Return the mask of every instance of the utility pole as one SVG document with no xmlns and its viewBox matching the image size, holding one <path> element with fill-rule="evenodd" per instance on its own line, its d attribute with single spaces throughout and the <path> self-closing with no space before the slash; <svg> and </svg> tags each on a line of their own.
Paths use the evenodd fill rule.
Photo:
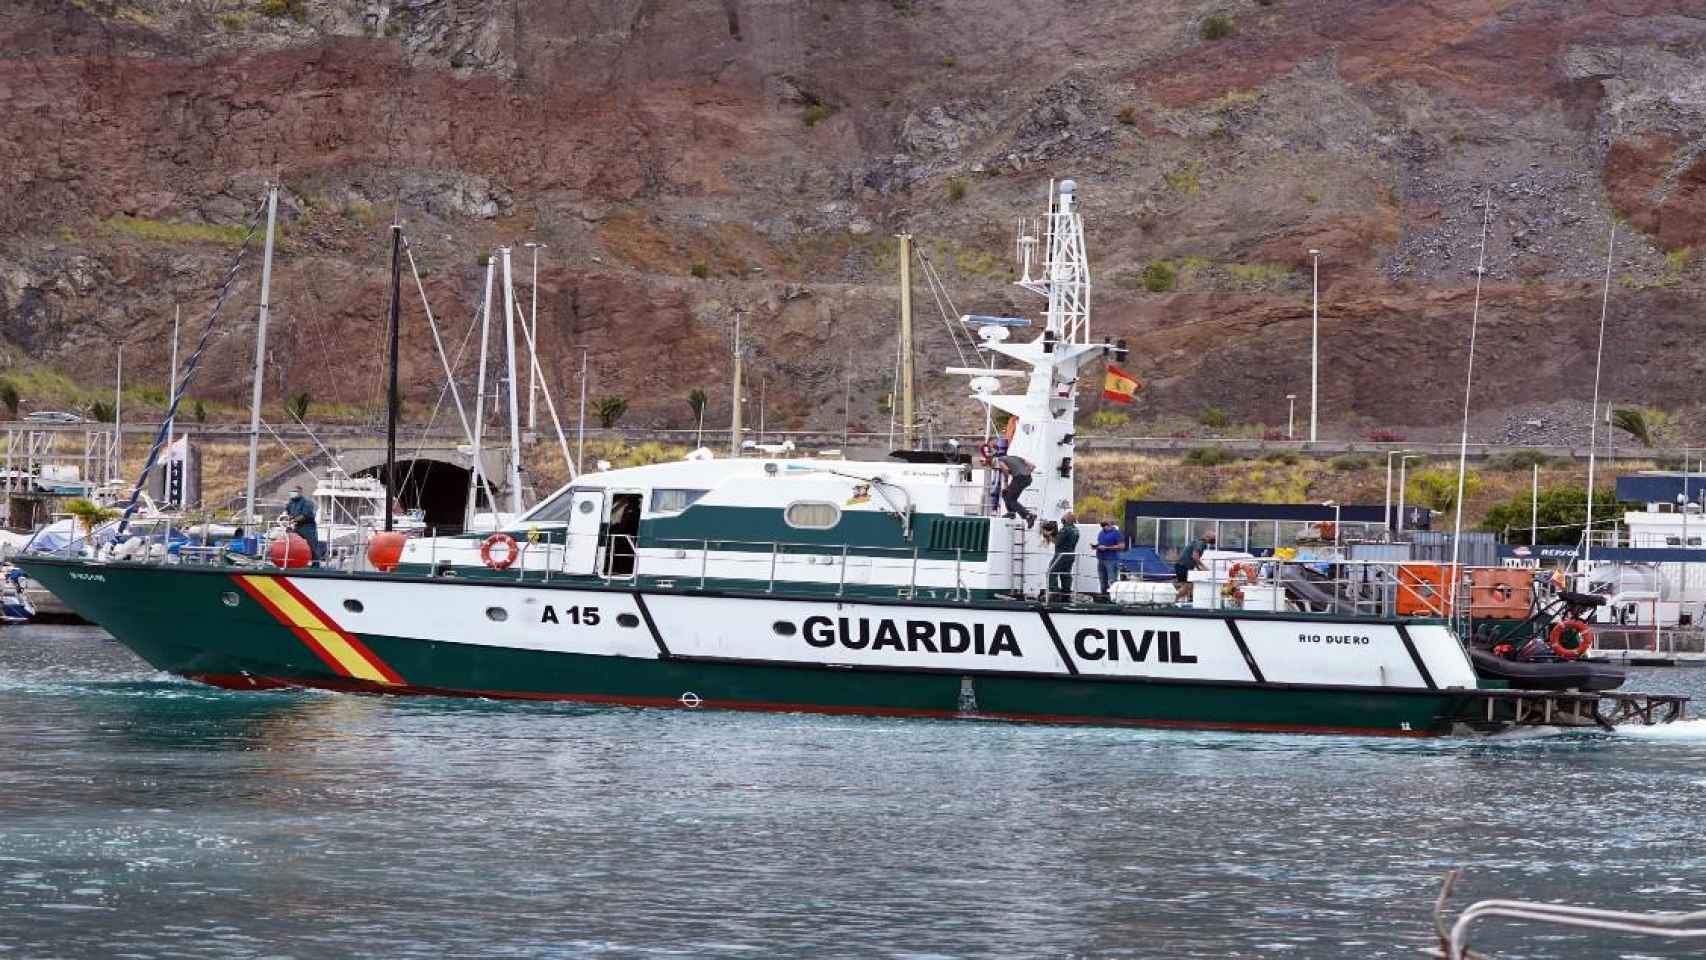
<svg viewBox="0 0 1706 960">
<path fill-rule="evenodd" d="M 899 387 L 901 398 L 902 442 L 903 449 L 912 450 L 916 445 L 914 402 L 914 352 L 912 322 L 910 261 L 912 235 L 908 233 L 897 234 L 899 244 L 901 325 L 900 329 L 901 351 L 901 382 Z"/>
<path fill-rule="evenodd" d="M 253 527 L 259 520 L 255 505 L 257 467 L 267 330 L 270 307 L 270 281 L 274 244 L 278 191 L 275 185 L 269 189 L 267 207 L 267 223 L 264 249 L 256 342 L 256 353 L 252 389 L 247 475 L 245 493 L 245 533 L 254 533 Z"/>
<path fill-rule="evenodd" d="M 1320 250 L 1311 248 L 1309 252 L 1313 260 L 1312 301 L 1311 370 L 1310 423 L 1309 440 L 1312 445 L 1318 441 L 1318 395 L 1319 373 L 1319 315 L 1318 306 L 1319 284 L 1319 260 Z"/>
<path fill-rule="evenodd" d="M 735 316 L 732 386 L 730 456 L 739 457 L 742 426 L 742 361 L 743 345 L 741 341 L 743 312 L 737 309 Z"/>
</svg>

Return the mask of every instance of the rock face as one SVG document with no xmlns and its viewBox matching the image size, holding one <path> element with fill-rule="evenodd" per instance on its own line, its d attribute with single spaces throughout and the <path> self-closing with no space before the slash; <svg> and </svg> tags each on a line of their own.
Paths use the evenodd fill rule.
<svg viewBox="0 0 1706 960">
<path fill-rule="evenodd" d="M 1051 177 L 1081 182 L 1097 284 L 1095 331 L 1133 343 L 1131 367 L 1150 382 L 1140 414 L 1188 414 L 1217 405 L 1237 419 L 1284 425 L 1284 394 L 1309 390 L 1309 248 L 1321 249 L 1323 415 L 1332 436 L 1380 423 L 1426 429 L 1455 422 L 1484 214 L 1488 230 L 1476 404 L 1490 411 L 1581 398 L 1589 387 L 1608 232 L 1618 219 L 1605 376 L 1619 400 L 1677 408 L 1695 403 L 1706 242 L 1706 11 L 1697 0 L 1435 0 L 1182 0 L 1164 5 L 1108 0 L 853 0 L 846 2 L 591 0 L 15 0 L 0 7 L 0 343 L 0 367 L 35 362 L 99 383 L 120 340 L 136 377 L 164 379 L 173 304 L 196 331 L 268 181 L 284 185 L 269 388 L 357 406 L 376 405 L 392 218 L 402 219 L 445 340 L 462 344 L 483 289 L 487 251 L 514 246 L 523 307 L 538 242 L 541 359 L 558 398 L 575 395 L 580 346 L 589 347 L 590 393 L 627 398 L 630 424 L 690 426 L 692 389 L 711 395 L 708 423 L 726 417 L 729 334 L 739 312 L 754 344 L 750 370 L 772 427 L 887 427 L 881 400 L 894 364 L 894 232 L 912 231 L 958 312 L 1032 311 L 1039 305 L 1007 283 L 1016 218 L 1036 215 Z M 235 402 L 245 394 L 256 276 L 245 270 L 213 340 L 196 394 Z M 411 405 L 429 409 L 443 381 L 413 288 L 406 290 Z M 918 284 L 926 370 L 959 362 L 930 292 Z M 949 383 L 927 382 L 925 407 L 946 427 L 982 421 Z"/>
</svg>

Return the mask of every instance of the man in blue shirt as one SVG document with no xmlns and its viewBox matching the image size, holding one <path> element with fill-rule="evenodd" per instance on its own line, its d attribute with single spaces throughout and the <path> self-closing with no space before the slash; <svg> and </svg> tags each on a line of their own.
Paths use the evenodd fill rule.
<svg viewBox="0 0 1706 960">
<path fill-rule="evenodd" d="M 1100 527 L 1095 546 L 1102 599 L 1106 601 L 1110 599 L 1110 584 L 1119 578 L 1119 554 L 1125 550 L 1127 545 L 1122 532 L 1112 520 L 1104 519 L 1100 523 Z"/>
</svg>

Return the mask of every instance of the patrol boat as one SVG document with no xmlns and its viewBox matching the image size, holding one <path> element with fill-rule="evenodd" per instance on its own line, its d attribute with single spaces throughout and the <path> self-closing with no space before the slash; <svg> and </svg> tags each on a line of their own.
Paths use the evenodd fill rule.
<svg viewBox="0 0 1706 960">
<path fill-rule="evenodd" d="M 311 687 L 353 692 L 566 700 L 633 705 L 1285 731 L 1418 735 L 1446 733 L 1480 714 L 1475 669 L 1446 617 L 1398 614 L 1389 579 L 1339 566 L 1342 604 L 1325 607 L 1284 594 L 1273 572 L 1234 571 L 1189 603 L 1083 603 L 1048 599 L 1046 526 L 996 513 L 987 445 L 978 455 L 859 461 L 763 456 L 714 457 L 702 449 L 682 461 L 584 474 L 497 533 L 410 539 L 367 571 L 226 566 L 31 555 L 19 559 L 31 575 L 158 668 L 229 689 Z M 1020 239 L 1021 287 L 1047 300 L 1035 338 L 1012 337 L 1015 324 L 970 317 L 990 364 L 951 372 L 970 375 L 970 401 L 1015 418 L 1009 450 L 1037 466 L 1023 502 L 1043 520 L 1058 521 L 1072 506 L 1077 385 L 1087 366 L 1124 350 L 1091 337 L 1089 268 L 1076 184 L 1052 184 L 1042 237 Z M 1079 566 L 1093 571 L 1086 535 Z"/>
</svg>

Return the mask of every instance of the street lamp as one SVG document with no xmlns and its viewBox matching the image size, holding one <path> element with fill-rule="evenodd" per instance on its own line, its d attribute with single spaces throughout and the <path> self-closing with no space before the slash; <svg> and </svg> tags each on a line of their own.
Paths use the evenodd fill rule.
<svg viewBox="0 0 1706 960">
<path fill-rule="evenodd" d="M 1391 511 L 1392 501 L 1391 497 L 1392 491 L 1392 458 L 1397 455 L 1409 453 L 1410 451 L 1401 449 L 1387 452 L 1386 461 L 1385 490 L 1385 511 L 1382 516 L 1389 536 L 1393 529 L 1393 521 Z"/>
<path fill-rule="evenodd" d="M 1341 527 L 1342 505 L 1335 500 L 1330 499 L 1323 502 L 1321 506 L 1330 507 L 1334 510 L 1334 546 L 1336 550 L 1340 547 Z"/>
<path fill-rule="evenodd" d="M 1407 455 L 1399 458 L 1399 490 L 1397 528 L 1397 533 L 1403 533 L 1405 525 L 1405 503 L 1407 462 L 1412 459 L 1423 459 L 1424 455 Z"/>
<path fill-rule="evenodd" d="M 1318 416 L 1319 331 L 1318 293 L 1319 285 L 1319 260 L 1320 250 L 1311 248 L 1309 252 L 1313 260 L 1312 291 L 1312 335 L 1310 429 L 1310 444 L 1317 442 Z"/>
<path fill-rule="evenodd" d="M 1288 401 L 1288 406 L 1287 437 L 1288 441 L 1294 439 L 1294 427 L 1296 394 L 1292 393 L 1285 396 Z"/>
</svg>

